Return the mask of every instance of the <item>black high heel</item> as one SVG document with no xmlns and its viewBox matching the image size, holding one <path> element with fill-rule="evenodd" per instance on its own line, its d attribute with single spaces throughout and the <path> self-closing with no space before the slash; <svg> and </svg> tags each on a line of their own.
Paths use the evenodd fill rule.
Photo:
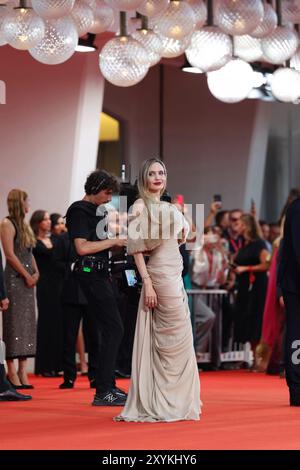
<svg viewBox="0 0 300 470">
<path fill-rule="evenodd" d="M 26 390 L 30 389 L 34 389 L 34 386 L 30 384 L 22 384 L 20 388 Z"/>
<path fill-rule="evenodd" d="M 20 376 L 18 375 L 19 380 L 21 383 L 21 389 L 26 390 L 35 388 L 34 387 L 34 386 L 30 384 L 24 384 L 22 381 Z"/>
<path fill-rule="evenodd" d="M 23 389 L 23 385 L 16 385 L 12 383 L 8 376 L 6 378 L 8 382 L 13 389 L 18 390 Z"/>
</svg>

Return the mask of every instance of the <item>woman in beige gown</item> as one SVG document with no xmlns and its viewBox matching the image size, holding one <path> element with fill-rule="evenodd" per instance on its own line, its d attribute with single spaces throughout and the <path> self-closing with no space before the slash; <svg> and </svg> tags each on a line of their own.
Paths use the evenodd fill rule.
<svg viewBox="0 0 300 470">
<path fill-rule="evenodd" d="M 182 258 L 180 253 L 178 236 L 187 235 L 188 225 L 182 214 L 175 206 L 165 202 L 160 202 L 160 198 L 166 186 L 166 170 L 164 164 L 155 158 L 145 161 L 140 171 L 139 184 L 140 199 L 134 204 L 132 221 L 129 225 L 128 238 L 128 252 L 134 255 L 136 264 L 143 281 L 143 287 L 140 299 L 133 351 L 131 384 L 126 404 L 120 415 L 114 419 L 118 421 L 153 422 L 171 422 L 181 420 L 199 420 L 201 403 L 199 375 L 195 356 L 188 300 L 182 281 Z M 147 251 L 149 256 L 149 261 L 146 266 L 143 255 Z"/>
</svg>

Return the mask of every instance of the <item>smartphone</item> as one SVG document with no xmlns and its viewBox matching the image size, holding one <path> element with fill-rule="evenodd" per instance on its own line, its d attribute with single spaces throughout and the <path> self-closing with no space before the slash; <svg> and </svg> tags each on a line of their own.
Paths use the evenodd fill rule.
<svg viewBox="0 0 300 470">
<path fill-rule="evenodd" d="M 181 205 L 179 206 L 184 206 L 184 196 L 181 194 L 176 195 L 176 199 L 175 197 L 177 203 Z"/>
<path fill-rule="evenodd" d="M 219 210 L 222 206 L 222 196 L 219 194 L 215 194 L 213 197 L 214 202 L 217 202 L 218 204 Z"/>
<path fill-rule="evenodd" d="M 137 275 L 135 270 L 133 269 L 128 269 L 124 271 L 126 272 L 125 273 L 127 284 L 129 287 L 133 287 L 137 285 L 138 280 L 137 279 Z"/>
</svg>

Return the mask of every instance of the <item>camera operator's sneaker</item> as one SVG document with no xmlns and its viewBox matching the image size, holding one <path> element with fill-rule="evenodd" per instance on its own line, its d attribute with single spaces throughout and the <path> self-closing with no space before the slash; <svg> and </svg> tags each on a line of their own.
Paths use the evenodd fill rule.
<svg viewBox="0 0 300 470">
<path fill-rule="evenodd" d="M 117 395 L 115 391 L 111 390 L 108 391 L 101 394 L 96 394 L 92 403 L 92 406 L 124 406 L 126 401 L 126 397 L 118 395 Z"/>
<path fill-rule="evenodd" d="M 127 399 L 127 393 L 121 389 L 117 387 L 115 387 L 112 389 L 112 393 L 113 392 L 120 397 Z"/>
</svg>

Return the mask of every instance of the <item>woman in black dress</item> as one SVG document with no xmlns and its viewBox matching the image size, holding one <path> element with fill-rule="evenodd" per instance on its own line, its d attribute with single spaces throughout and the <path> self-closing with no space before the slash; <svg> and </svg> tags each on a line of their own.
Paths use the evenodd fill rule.
<svg viewBox="0 0 300 470">
<path fill-rule="evenodd" d="M 49 213 L 43 210 L 36 210 L 31 217 L 30 223 L 37 240 L 34 250 L 34 254 L 40 273 L 40 278 L 37 287 L 38 320 L 37 331 L 37 347 L 35 369 L 35 374 L 40 374 L 46 377 L 57 376 L 62 369 L 62 317 L 60 299 L 60 295 L 62 286 L 63 272 L 58 271 L 55 263 L 54 252 L 55 237 L 50 236 L 51 224 Z"/>
<path fill-rule="evenodd" d="M 240 218 L 239 233 L 245 238 L 245 244 L 238 252 L 235 259 L 238 289 L 236 301 L 235 316 L 235 331 L 234 337 L 236 342 L 240 343 L 251 342 L 252 349 L 254 350 L 260 339 L 261 335 L 262 321 L 266 294 L 268 279 L 267 274 L 269 253 L 266 248 L 265 242 L 261 239 L 259 229 L 255 218 L 249 214 L 245 214 Z"/>
</svg>

